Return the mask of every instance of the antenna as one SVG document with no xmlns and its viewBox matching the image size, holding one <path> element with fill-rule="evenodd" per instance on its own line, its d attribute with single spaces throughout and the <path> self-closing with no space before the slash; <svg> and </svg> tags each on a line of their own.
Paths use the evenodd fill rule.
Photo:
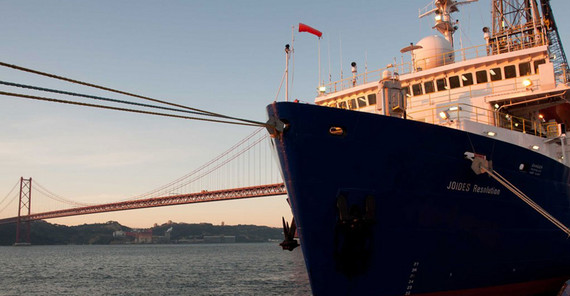
<svg viewBox="0 0 570 296">
<path fill-rule="evenodd" d="M 340 78 L 341 80 L 343 79 L 343 75 L 342 58 L 342 41 L 340 32 L 339 31 L 339 37 L 340 49 L 339 53 L 340 55 Z"/>
<path fill-rule="evenodd" d="M 365 50 L 365 72 L 363 73 L 367 73 L 368 72 L 367 69 L 367 50 Z"/>
<path fill-rule="evenodd" d="M 330 37 L 327 41 L 328 45 L 328 67 L 329 85 L 332 81 L 331 70 L 331 65 L 330 48 Z"/>
<path fill-rule="evenodd" d="M 468 4 L 472 2 L 476 2 L 479 0 L 465 0 L 461 1 L 451 0 L 434 0 L 431 4 L 427 5 L 424 9 L 420 9 L 418 18 L 422 18 L 435 13 L 435 21 L 436 23 L 434 27 L 436 29 L 450 42 L 453 48 L 453 34 L 458 28 L 455 23 L 451 22 L 451 13 L 459 11 L 458 7 L 459 5 Z"/>
</svg>

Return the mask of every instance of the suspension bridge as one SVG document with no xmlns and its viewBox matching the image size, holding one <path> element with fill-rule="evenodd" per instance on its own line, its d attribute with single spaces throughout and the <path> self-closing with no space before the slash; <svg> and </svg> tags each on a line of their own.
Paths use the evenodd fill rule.
<svg viewBox="0 0 570 296">
<path fill-rule="evenodd" d="M 68 78 L 0 62 L 0 66 L 8 67 L 13 69 L 47 77 L 151 102 L 144 103 L 67 91 L 4 81 L 0 81 L 0 85 L 23 90 L 22 92 L 0 91 L 0 95 L 22 99 L 58 103 L 156 116 L 172 117 L 189 120 L 199 120 L 227 124 L 234 124 L 258 127 L 255 131 L 213 159 L 187 174 L 164 185 L 141 194 L 110 203 L 85 203 L 54 193 L 35 179 L 21 177 L 4 198 L 0 194 L 0 224 L 17 223 L 16 243 L 23 241 L 30 243 L 30 221 L 81 215 L 206 202 L 283 195 L 287 193 L 277 166 L 277 162 L 271 148 L 272 143 L 267 128 L 271 128 L 267 124 L 198 109 L 100 86 Z M 44 96 L 45 92 L 59 97 Z M 91 100 L 102 102 L 95 104 Z"/>
<path fill-rule="evenodd" d="M 287 193 L 276 166 L 276 162 L 272 154 L 270 137 L 263 127 L 257 130 L 227 150 L 190 173 L 159 187 L 142 194 L 116 202 L 100 204 L 88 204 L 75 201 L 52 192 L 36 180 L 21 178 L 0 202 L 0 216 L 14 210 L 13 206 L 17 205 L 17 215 L 0 219 L 0 224 L 18 223 L 16 243 L 21 242 L 20 229 L 24 229 L 24 236 L 29 243 L 29 225 L 30 221 L 81 215 L 157 207 L 226 200 L 283 195 Z M 56 206 L 57 210 L 47 210 Z"/>
</svg>

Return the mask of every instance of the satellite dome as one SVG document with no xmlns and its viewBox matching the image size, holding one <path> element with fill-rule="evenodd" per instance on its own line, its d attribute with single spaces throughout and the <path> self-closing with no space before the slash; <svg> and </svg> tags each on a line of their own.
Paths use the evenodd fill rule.
<svg viewBox="0 0 570 296">
<path fill-rule="evenodd" d="M 454 59 L 453 47 L 449 41 L 442 37 L 437 35 L 422 38 L 416 45 L 423 47 L 413 51 L 415 63 L 415 68 L 418 70 L 424 70 L 453 63 Z"/>
</svg>

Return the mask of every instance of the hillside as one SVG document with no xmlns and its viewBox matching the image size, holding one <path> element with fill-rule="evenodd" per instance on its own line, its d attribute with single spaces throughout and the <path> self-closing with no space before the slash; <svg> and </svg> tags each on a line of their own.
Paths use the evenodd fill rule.
<svg viewBox="0 0 570 296">
<path fill-rule="evenodd" d="M 237 243 L 256 242 L 264 242 L 282 239 L 282 229 L 253 225 L 219 226 L 207 223 L 194 224 L 178 223 L 166 223 L 161 225 L 156 225 L 150 229 L 152 233 L 152 241 L 162 243 L 198 243 L 207 242 L 204 238 L 219 237 L 229 237 Z M 122 225 L 115 221 L 111 221 L 101 224 L 86 224 L 75 226 L 69 226 L 54 224 L 43 221 L 34 221 L 31 225 L 31 241 L 33 245 L 93 244 L 109 244 L 132 243 L 136 242 L 134 236 L 137 230 Z M 0 245 L 11 245 L 15 242 L 16 230 L 16 224 L 0 225 Z M 114 232 L 131 234 L 121 237 L 113 237 Z M 167 231 L 171 229 L 167 237 Z"/>
</svg>

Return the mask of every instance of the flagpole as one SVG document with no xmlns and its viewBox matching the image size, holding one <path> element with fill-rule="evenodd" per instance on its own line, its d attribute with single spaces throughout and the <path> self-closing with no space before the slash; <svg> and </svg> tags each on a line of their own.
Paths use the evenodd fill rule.
<svg viewBox="0 0 570 296">
<path fill-rule="evenodd" d="M 318 68 L 319 66 L 318 73 L 318 83 L 320 89 L 321 83 L 321 59 L 320 44 L 320 40 L 322 36 L 322 32 L 313 28 L 302 23 L 299 23 L 299 32 L 307 32 L 312 34 L 318 37 L 318 43 L 317 41 L 318 49 Z"/>
<path fill-rule="evenodd" d="M 289 44 L 286 44 L 285 48 L 286 56 L 286 67 L 285 71 L 286 79 L 286 87 L 285 92 L 286 102 L 288 102 L 289 94 L 288 95 L 289 85 L 289 60 L 290 54 L 293 48 L 291 47 L 290 49 Z M 292 40 L 291 44 L 293 45 L 294 39 L 294 26 L 292 26 Z"/>
<path fill-rule="evenodd" d="M 340 79 L 343 80 L 343 76 L 342 59 L 342 41 L 340 31 L 339 34 L 339 39 L 340 49 L 339 53 L 340 61 Z"/>
<path fill-rule="evenodd" d="M 318 85 L 321 86 L 321 51 L 320 49 L 321 39 L 322 38 L 318 37 L 318 68 L 319 66 L 318 73 Z"/>
<path fill-rule="evenodd" d="M 285 48 L 286 56 L 286 67 L 285 71 L 286 79 L 286 86 L 285 93 L 286 103 L 288 100 L 288 91 L 289 75 L 288 71 L 289 57 L 290 47 L 289 49 L 289 44 L 286 44 Z"/>
</svg>

